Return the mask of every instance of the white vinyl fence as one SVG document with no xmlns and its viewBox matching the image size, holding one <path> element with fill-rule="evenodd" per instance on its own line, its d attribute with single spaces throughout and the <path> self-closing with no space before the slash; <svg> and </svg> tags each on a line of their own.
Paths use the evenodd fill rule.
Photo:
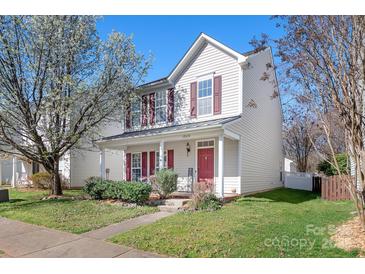
<svg viewBox="0 0 365 274">
<path fill-rule="evenodd" d="M 287 188 L 303 190 L 312 191 L 313 184 L 312 181 L 313 174 L 309 173 L 297 172 L 285 172 L 284 183 L 285 187 Z"/>
</svg>

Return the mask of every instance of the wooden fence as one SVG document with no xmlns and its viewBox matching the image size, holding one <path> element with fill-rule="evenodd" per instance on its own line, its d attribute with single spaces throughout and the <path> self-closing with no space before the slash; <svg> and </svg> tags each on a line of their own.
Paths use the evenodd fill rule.
<svg viewBox="0 0 365 274">
<path fill-rule="evenodd" d="M 350 200 L 351 198 L 350 194 L 347 188 L 346 189 L 346 184 L 345 182 L 341 182 L 341 177 L 339 176 L 331 176 L 329 177 L 322 177 L 321 188 L 321 197 L 322 199 L 334 201 L 339 200 Z"/>
</svg>

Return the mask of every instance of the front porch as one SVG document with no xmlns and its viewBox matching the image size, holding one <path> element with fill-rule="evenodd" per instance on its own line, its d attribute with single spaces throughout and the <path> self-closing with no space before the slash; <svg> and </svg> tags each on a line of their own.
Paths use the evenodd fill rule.
<svg viewBox="0 0 365 274">
<path fill-rule="evenodd" d="M 167 134 L 161 134 L 158 136 L 140 136 L 132 138 L 124 138 L 102 141 L 98 143 L 100 150 L 100 177 L 107 178 L 108 167 L 105 160 L 105 150 L 121 150 L 123 155 L 124 160 L 121 164 L 123 180 L 142 180 L 147 178 L 154 174 L 158 170 L 164 168 L 172 168 L 178 175 L 178 194 L 185 195 L 191 194 L 196 183 L 201 182 L 211 182 L 214 186 L 215 193 L 220 197 L 236 195 L 241 193 L 240 159 L 239 155 L 240 147 L 240 139 L 238 135 L 223 129 L 201 129 L 181 133 Z"/>
</svg>

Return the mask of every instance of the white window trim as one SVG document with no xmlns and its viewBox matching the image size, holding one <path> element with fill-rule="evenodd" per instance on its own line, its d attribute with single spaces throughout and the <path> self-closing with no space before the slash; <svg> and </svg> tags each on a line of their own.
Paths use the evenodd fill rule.
<svg viewBox="0 0 365 274">
<path fill-rule="evenodd" d="M 155 104 L 154 113 L 155 125 L 163 125 L 167 123 L 167 111 L 168 101 L 167 94 L 167 90 L 158 90 L 156 91 L 155 92 Z M 165 121 L 157 121 L 157 109 L 156 105 L 157 99 L 157 93 L 161 93 L 159 92 L 164 92 L 165 94 Z"/>
<path fill-rule="evenodd" d="M 155 153 L 155 171 L 159 170 L 159 157 L 157 157 L 157 154 L 159 154 L 159 151 L 156 150 Z M 167 162 L 168 164 L 168 150 L 164 150 L 164 154 L 166 154 L 166 161 L 164 161 L 165 167 L 166 168 L 168 167 Z"/>
<path fill-rule="evenodd" d="M 133 108 L 133 104 L 134 102 L 131 103 L 131 128 L 136 129 L 138 129 L 142 127 L 142 100 L 141 98 L 137 98 L 138 101 L 139 99 L 139 113 L 138 117 L 139 119 L 139 123 L 138 125 L 134 125 L 133 120 L 133 115 L 134 113 Z"/>
<path fill-rule="evenodd" d="M 201 140 L 197 140 L 196 143 L 196 147 L 197 149 L 204 148 L 214 148 L 215 146 L 215 139 L 203 139 Z M 213 145 L 211 146 L 206 146 L 198 147 L 198 143 L 201 142 L 211 142 L 209 141 L 213 141 Z"/>
<path fill-rule="evenodd" d="M 197 79 L 197 117 L 208 117 L 213 115 L 214 111 L 214 74 L 207 74 L 209 75 L 202 76 Z M 206 97 L 199 98 L 199 82 L 205 81 L 210 79 L 212 82 L 212 93 L 210 97 L 211 97 L 211 113 L 200 115 L 199 112 L 199 100 L 208 98 Z"/>
<path fill-rule="evenodd" d="M 139 179 L 143 178 L 142 177 L 142 153 L 140 152 L 135 152 L 131 153 L 131 178 L 133 181 L 133 170 L 135 169 L 139 169 L 140 171 L 140 177 Z M 139 157 L 140 159 L 140 167 L 138 168 L 134 168 L 133 165 L 133 155 L 134 155 L 137 154 L 141 157 Z"/>
</svg>

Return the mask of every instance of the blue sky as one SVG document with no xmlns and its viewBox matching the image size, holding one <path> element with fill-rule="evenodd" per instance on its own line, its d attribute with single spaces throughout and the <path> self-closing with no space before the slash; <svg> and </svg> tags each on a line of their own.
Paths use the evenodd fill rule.
<svg viewBox="0 0 365 274">
<path fill-rule="evenodd" d="M 146 81 L 152 81 L 167 76 L 202 31 L 239 52 L 244 52 L 252 49 L 249 43 L 253 36 L 260 37 L 261 33 L 266 33 L 275 38 L 281 35 L 281 31 L 276 28 L 274 20 L 270 20 L 270 16 L 104 16 L 98 23 L 98 30 L 104 39 L 112 30 L 134 35 L 134 41 L 136 45 L 137 51 L 145 54 L 152 53 L 154 58 L 153 65 L 147 76 Z"/>
</svg>

